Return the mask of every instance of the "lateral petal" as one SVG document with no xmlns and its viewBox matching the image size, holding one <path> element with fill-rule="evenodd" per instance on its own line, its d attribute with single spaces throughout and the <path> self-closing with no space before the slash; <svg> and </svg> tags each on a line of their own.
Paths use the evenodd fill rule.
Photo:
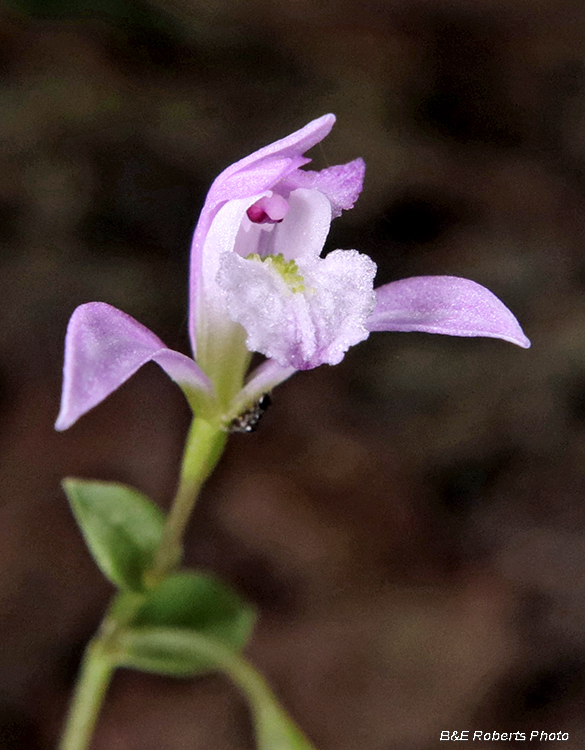
<svg viewBox="0 0 585 750">
<path fill-rule="evenodd" d="M 362 158 L 358 158 L 348 163 L 327 168 L 320 171 L 296 170 L 285 177 L 281 183 L 281 189 L 292 190 L 299 188 L 317 189 L 327 197 L 331 205 L 332 219 L 340 216 L 343 210 L 349 210 L 353 207 L 362 190 L 365 173 L 365 164 Z"/>
<path fill-rule="evenodd" d="M 468 337 L 482 336 L 500 338 L 525 348 L 530 347 L 530 343 L 512 312 L 489 290 L 473 281 L 467 279 L 449 276 L 424 276 L 404 279 L 389 283 L 376 289 L 377 304 L 366 325 L 370 331 L 418 331 Z"/>
<path fill-rule="evenodd" d="M 178 352 L 168 349 L 154 333 L 125 313 L 105 303 L 93 302 L 82 305 L 76 309 L 71 317 L 66 334 L 63 388 L 60 412 L 55 425 L 56 430 L 66 430 L 80 417 L 103 400 L 127 380 L 143 365 L 154 360 L 185 391 L 205 392 L 211 398 L 213 391 L 210 381 L 193 360 Z"/>
</svg>

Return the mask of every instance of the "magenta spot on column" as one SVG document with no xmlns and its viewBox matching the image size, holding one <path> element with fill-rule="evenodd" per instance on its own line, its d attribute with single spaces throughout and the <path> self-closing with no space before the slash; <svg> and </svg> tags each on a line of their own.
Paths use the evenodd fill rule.
<svg viewBox="0 0 585 750">
<path fill-rule="evenodd" d="M 254 223 L 260 224 L 267 223 L 278 223 L 282 221 L 289 209 L 288 203 L 281 195 L 273 194 L 274 195 L 262 197 L 247 210 L 247 217 Z"/>
</svg>

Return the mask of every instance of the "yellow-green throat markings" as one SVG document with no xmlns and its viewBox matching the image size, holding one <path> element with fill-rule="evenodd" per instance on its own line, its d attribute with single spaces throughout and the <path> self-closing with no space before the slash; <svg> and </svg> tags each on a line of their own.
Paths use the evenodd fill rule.
<svg viewBox="0 0 585 750">
<path fill-rule="evenodd" d="M 251 253 L 244 259 L 263 262 L 271 267 L 280 274 L 290 290 L 294 293 L 301 293 L 306 291 L 303 277 L 300 273 L 295 260 L 285 260 L 282 253 L 275 255 L 269 255 L 262 257 L 256 253 Z"/>
</svg>

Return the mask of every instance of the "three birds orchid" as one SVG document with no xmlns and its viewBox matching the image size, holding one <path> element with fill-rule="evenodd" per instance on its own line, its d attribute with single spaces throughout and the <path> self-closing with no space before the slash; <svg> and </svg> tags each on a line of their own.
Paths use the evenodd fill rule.
<svg viewBox="0 0 585 750">
<path fill-rule="evenodd" d="M 62 431 L 112 393 L 148 361 L 155 361 L 182 388 L 194 412 L 227 425 L 260 397 L 297 371 L 340 362 L 350 347 L 366 339 L 372 331 L 422 331 L 457 336 L 486 336 L 504 339 L 525 348 L 531 345 L 513 314 L 489 290 L 470 280 L 448 276 L 422 276 L 395 281 L 374 289 L 375 262 L 355 250 L 336 250 L 320 257 L 333 218 L 353 207 L 362 189 L 365 167 L 361 159 L 315 172 L 302 169 L 310 161 L 304 153 L 327 136 L 336 119 L 332 113 L 316 119 L 289 136 L 263 148 L 225 169 L 212 183 L 196 227 L 191 248 L 189 326 L 193 358 L 168 348 L 157 336 L 127 314 L 103 302 L 84 303 L 74 311 L 67 329 L 62 400 L 56 428 Z M 264 354 L 267 360 L 245 378 L 253 351 Z"/>
</svg>

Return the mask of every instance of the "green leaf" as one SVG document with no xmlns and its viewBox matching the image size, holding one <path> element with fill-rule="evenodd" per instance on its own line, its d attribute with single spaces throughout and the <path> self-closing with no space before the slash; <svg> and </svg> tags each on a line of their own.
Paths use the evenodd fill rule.
<svg viewBox="0 0 585 750">
<path fill-rule="evenodd" d="M 112 583 L 121 588 L 136 591 L 144 591 L 143 574 L 150 564 L 161 537 L 165 516 L 150 499 L 138 491 L 123 484 L 67 478 L 63 485 L 76 519 L 91 553 L 101 570 Z"/>
<path fill-rule="evenodd" d="M 245 660 L 229 647 L 215 639 L 194 631 L 175 628 L 152 628 L 145 627 L 124 631 L 117 639 L 118 652 L 115 659 L 119 666 L 128 666 L 154 672 L 179 676 L 189 676 L 199 673 L 202 663 L 209 669 L 221 671 L 231 678 L 247 698 L 251 709 L 256 732 L 258 750 L 314 750 L 313 746 L 279 703 L 264 678 Z"/>
<path fill-rule="evenodd" d="M 121 632 L 117 639 L 117 650 L 115 657 L 118 666 L 134 668 L 143 671 L 180 677 L 191 677 L 202 673 L 221 669 L 214 658 L 205 650 L 205 644 L 208 639 L 195 631 L 179 628 L 141 627 Z"/>
<path fill-rule="evenodd" d="M 169 626 L 195 630 L 203 634 L 213 637 L 234 649 L 242 649 L 252 632 L 256 617 L 255 609 L 240 597 L 237 593 L 210 574 L 191 571 L 181 571 L 167 576 L 156 589 L 149 593 L 148 598 L 133 620 L 133 626 Z"/>
</svg>

